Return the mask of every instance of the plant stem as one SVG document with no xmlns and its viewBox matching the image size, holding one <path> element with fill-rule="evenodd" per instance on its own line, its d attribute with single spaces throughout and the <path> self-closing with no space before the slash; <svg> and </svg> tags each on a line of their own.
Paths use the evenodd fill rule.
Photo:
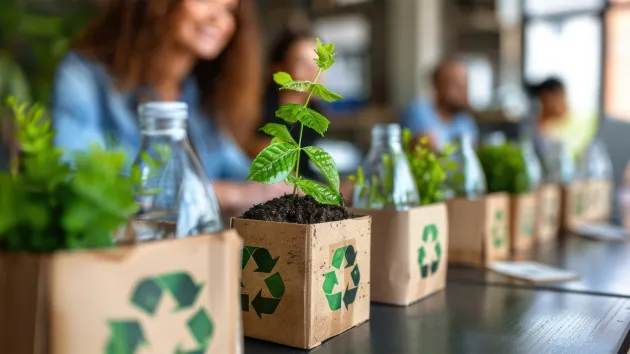
<svg viewBox="0 0 630 354">
<path fill-rule="evenodd" d="M 296 164 L 295 169 L 295 178 L 297 182 L 299 175 L 299 171 L 300 161 L 302 149 L 302 140 L 304 124 L 300 122 L 300 131 L 298 143 L 298 155 Z M 309 104 L 313 94 L 313 90 L 312 87 L 303 108 L 308 108 L 308 104 Z M 318 79 L 321 74 L 322 70 L 320 67 L 313 82 L 311 83 L 313 84 L 317 83 Z M 294 185 L 293 196 L 297 199 L 297 185 L 298 184 Z"/>
</svg>

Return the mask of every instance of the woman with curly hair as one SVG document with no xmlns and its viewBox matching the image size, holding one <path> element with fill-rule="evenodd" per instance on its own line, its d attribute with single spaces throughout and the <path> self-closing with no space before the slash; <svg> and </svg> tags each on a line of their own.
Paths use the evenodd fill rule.
<svg viewBox="0 0 630 354">
<path fill-rule="evenodd" d="M 215 180 L 215 189 L 223 208 L 242 209 L 290 191 L 290 187 L 283 185 L 269 186 L 230 182 L 244 179 L 248 173 L 249 160 L 238 146 L 248 139 L 259 120 L 261 87 L 260 82 L 260 51 L 252 0 L 109 0 L 104 2 L 104 8 L 88 27 L 59 66 L 56 74 L 53 98 L 53 124 L 57 131 L 56 144 L 68 150 L 84 150 L 93 142 L 105 143 L 107 136 L 112 136 L 134 156 L 139 149 L 140 135 L 136 107 L 144 101 L 184 101 L 190 106 L 189 137 L 209 177 Z"/>
</svg>

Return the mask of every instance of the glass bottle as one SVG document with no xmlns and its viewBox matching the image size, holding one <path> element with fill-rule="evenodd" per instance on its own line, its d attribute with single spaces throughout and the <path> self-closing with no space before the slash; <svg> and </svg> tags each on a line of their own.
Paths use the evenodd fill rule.
<svg viewBox="0 0 630 354">
<path fill-rule="evenodd" d="M 579 173 L 581 178 L 585 180 L 613 180 L 613 169 L 611 159 L 606 146 L 602 139 L 598 136 L 596 136 L 583 153 L 579 165 Z"/>
<path fill-rule="evenodd" d="M 355 186 L 353 205 L 358 208 L 378 209 L 391 208 L 398 210 L 405 210 L 419 205 L 419 196 L 415 182 L 401 142 L 402 137 L 401 128 L 398 124 L 376 124 L 372 130 L 372 142 L 370 150 L 365 160 L 361 166 L 363 172 L 364 180 L 362 184 Z"/>
<path fill-rule="evenodd" d="M 529 183 L 528 188 L 529 191 L 534 191 L 543 183 L 543 169 L 542 164 L 535 151 L 533 139 L 532 139 L 530 134 L 522 134 L 520 140 L 519 144 L 524 161 Z"/>
<path fill-rule="evenodd" d="M 138 156 L 135 163 L 142 177 L 142 186 L 136 197 L 140 210 L 134 221 L 143 227 L 136 227 L 137 241 L 143 241 L 175 237 L 180 238 L 200 234 L 216 232 L 223 228 L 219 205 L 212 186 L 198 158 L 191 147 L 187 135 L 188 107 L 186 103 L 178 102 L 150 102 L 140 106 L 138 110 L 140 118 L 141 144 Z"/>
<path fill-rule="evenodd" d="M 537 141 L 536 148 L 537 154 L 542 163 L 546 182 L 555 183 L 559 183 L 563 185 L 568 185 L 574 180 L 575 172 L 575 163 L 566 146 L 563 142 L 551 139 L 538 138 Z"/>
<path fill-rule="evenodd" d="M 487 187 L 485 175 L 480 162 L 474 149 L 473 139 L 470 134 L 463 134 L 457 138 L 455 143 L 456 151 L 450 158 L 456 165 L 456 170 L 448 172 L 447 187 L 446 198 L 465 197 L 470 199 L 479 198 L 486 194 Z"/>
</svg>

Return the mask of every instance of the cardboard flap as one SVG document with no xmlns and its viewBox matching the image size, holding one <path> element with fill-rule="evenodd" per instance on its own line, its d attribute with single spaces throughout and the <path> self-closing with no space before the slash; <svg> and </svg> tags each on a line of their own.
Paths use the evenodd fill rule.
<svg viewBox="0 0 630 354">
<path fill-rule="evenodd" d="M 54 254 L 51 266 L 51 354 L 74 354 L 99 353 L 119 347 L 133 347 L 139 353 L 171 353 L 179 349 L 185 351 L 202 350 L 209 353 L 236 353 L 241 345 L 239 289 L 242 243 L 235 231 L 231 230 L 217 234 L 140 244 L 113 250 Z"/>
</svg>

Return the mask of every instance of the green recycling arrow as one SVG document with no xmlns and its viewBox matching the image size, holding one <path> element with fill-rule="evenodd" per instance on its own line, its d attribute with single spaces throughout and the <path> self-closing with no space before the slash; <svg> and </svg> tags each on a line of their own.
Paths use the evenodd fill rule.
<svg viewBox="0 0 630 354">
<path fill-rule="evenodd" d="M 150 315 L 154 315 L 162 296 L 163 292 L 169 293 L 176 303 L 176 311 L 182 310 L 192 307 L 201 291 L 202 284 L 196 285 L 189 274 L 180 272 L 181 273 L 172 273 L 146 279 L 140 282 L 136 287 L 132 296 L 132 303 L 140 309 Z"/>
<path fill-rule="evenodd" d="M 421 275 L 422 278 L 425 278 L 429 276 L 429 265 L 424 264 L 424 259 L 425 260 L 427 256 L 424 244 L 429 244 L 430 240 L 434 245 L 434 251 L 436 255 L 436 259 L 431 263 L 430 271 L 431 269 L 431 274 L 435 274 L 438 271 L 440 262 L 442 257 L 442 252 L 441 245 L 438 239 L 438 230 L 436 224 L 430 224 L 424 227 L 422 238 L 423 243 L 418 250 L 418 263 L 420 267 Z"/>
<path fill-rule="evenodd" d="M 141 280 L 135 287 L 131 297 L 132 304 L 147 314 L 153 316 L 164 292 L 170 294 L 176 304 L 175 312 L 191 308 L 196 302 L 203 286 L 202 284 L 197 285 L 189 274 L 185 272 L 174 272 Z M 139 347 L 148 343 L 144 336 L 141 326 L 138 321 L 114 320 L 110 322 L 110 337 L 106 346 L 106 354 L 135 354 Z M 199 308 L 186 324 L 197 344 L 198 348 L 191 351 L 183 351 L 180 345 L 176 350 L 176 354 L 201 354 L 206 351 L 213 333 L 213 326 L 211 318 L 204 308 Z"/>
<path fill-rule="evenodd" d="M 285 291 L 285 286 L 280 274 L 277 272 L 264 279 L 265 283 L 272 297 L 268 298 L 262 296 L 262 288 L 251 302 L 251 306 L 261 319 L 263 314 L 271 315 L 275 312 Z M 243 248 L 242 271 L 252 258 L 258 267 L 254 272 L 265 273 L 271 273 L 280 258 L 278 257 L 274 259 L 267 249 L 256 247 L 247 246 Z M 249 312 L 250 302 L 250 298 L 248 294 L 241 294 L 242 311 Z"/>
<path fill-rule="evenodd" d="M 523 215 L 521 227 L 521 233 L 527 237 L 532 237 L 534 232 L 534 210 L 532 209 L 528 209 L 523 211 Z"/>
<path fill-rule="evenodd" d="M 504 243 L 504 234 L 499 230 L 503 230 L 499 227 L 502 225 L 504 214 L 502 210 L 497 210 L 495 214 L 492 230 L 493 244 L 496 249 L 502 248 Z"/>
<path fill-rule="evenodd" d="M 110 321 L 110 329 L 111 335 L 106 346 L 106 354 L 133 354 L 142 346 L 147 344 L 143 331 L 140 325 L 137 321 Z"/>
<path fill-rule="evenodd" d="M 342 301 L 347 309 L 355 301 L 358 290 L 358 286 L 360 282 L 360 272 L 358 264 L 356 264 L 357 252 L 352 244 L 335 249 L 331 261 L 331 266 L 338 270 L 342 270 L 343 262 L 345 258 L 346 264 L 343 269 L 354 267 L 350 272 L 353 288 L 351 288 L 347 285 L 343 295 L 341 291 L 333 293 L 334 287 L 339 284 L 335 269 L 334 270 L 324 274 L 324 282 L 322 288 L 324 292 L 331 311 L 336 311 L 341 309 Z"/>
</svg>

